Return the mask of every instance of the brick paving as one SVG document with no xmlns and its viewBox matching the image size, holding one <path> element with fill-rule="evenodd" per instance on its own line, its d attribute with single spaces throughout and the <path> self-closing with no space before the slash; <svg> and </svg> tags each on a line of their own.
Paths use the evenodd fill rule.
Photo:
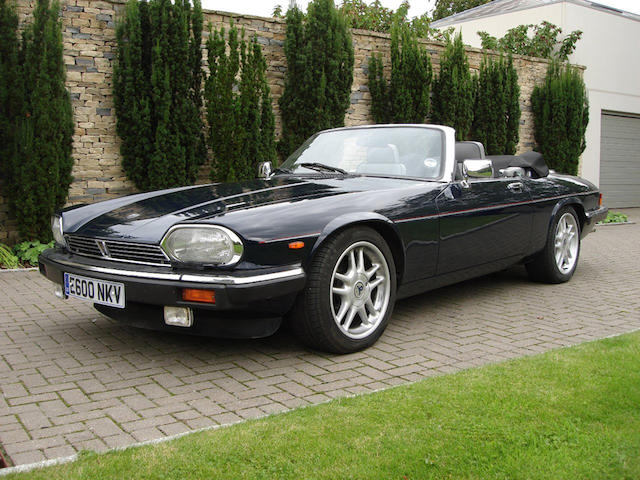
<svg viewBox="0 0 640 480">
<path fill-rule="evenodd" d="M 584 240 L 579 267 L 571 282 L 554 286 L 530 283 L 521 267 L 399 301 L 389 329 L 375 346 L 363 352 L 341 356 L 323 354 L 306 350 L 284 331 L 268 339 L 244 341 L 218 340 L 138 330 L 121 325 L 100 315 L 87 303 L 73 300 L 61 301 L 53 297 L 51 284 L 36 272 L 0 272 L 0 443 L 14 464 L 23 464 L 70 455 L 82 449 L 100 451 L 216 425 L 258 417 L 343 396 L 374 391 L 440 374 L 640 329 L 640 224 L 602 227 Z M 628 209 L 631 219 L 640 222 L 640 209 Z"/>
</svg>

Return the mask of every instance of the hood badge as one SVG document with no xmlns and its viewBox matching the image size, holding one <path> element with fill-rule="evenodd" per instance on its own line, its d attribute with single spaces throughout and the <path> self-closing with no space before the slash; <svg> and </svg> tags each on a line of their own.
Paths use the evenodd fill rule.
<svg viewBox="0 0 640 480">
<path fill-rule="evenodd" d="M 127 215 L 126 218 L 129 220 L 137 218 L 142 214 L 135 212 Z"/>
</svg>

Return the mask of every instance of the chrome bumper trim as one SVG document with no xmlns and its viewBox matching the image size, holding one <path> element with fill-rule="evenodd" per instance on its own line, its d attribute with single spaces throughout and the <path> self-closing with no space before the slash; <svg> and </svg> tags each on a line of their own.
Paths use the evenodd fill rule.
<svg viewBox="0 0 640 480">
<path fill-rule="evenodd" d="M 205 275 L 143 272 L 130 270 L 108 268 L 83 264 L 59 259 L 50 260 L 50 261 L 71 267 L 93 272 L 115 275 L 126 276 L 145 279 L 189 282 L 198 283 L 211 283 L 229 285 L 244 285 L 288 278 L 303 275 L 305 271 L 300 267 L 293 267 L 281 271 L 243 277 L 226 275 Z"/>
<path fill-rule="evenodd" d="M 605 217 L 608 211 L 608 207 L 602 206 L 596 210 L 590 211 L 585 212 L 585 216 L 590 220 L 595 217 L 596 218 L 601 217 L 599 216 Z"/>
</svg>

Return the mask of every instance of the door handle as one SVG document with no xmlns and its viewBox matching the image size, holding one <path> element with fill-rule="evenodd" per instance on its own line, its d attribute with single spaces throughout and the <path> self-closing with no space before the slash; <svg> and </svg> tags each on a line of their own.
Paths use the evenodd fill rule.
<svg viewBox="0 0 640 480">
<path fill-rule="evenodd" d="M 523 184 L 520 182 L 516 182 L 512 183 L 507 184 L 507 188 L 513 192 L 518 193 L 522 192 L 523 188 Z"/>
</svg>

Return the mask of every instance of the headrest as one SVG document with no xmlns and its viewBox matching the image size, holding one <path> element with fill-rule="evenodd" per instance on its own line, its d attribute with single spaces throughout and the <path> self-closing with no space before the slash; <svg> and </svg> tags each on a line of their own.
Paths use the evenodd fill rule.
<svg viewBox="0 0 640 480">
<path fill-rule="evenodd" d="M 469 141 L 461 141 L 455 143 L 455 158 L 456 162 L 462 162 L 467 159 L 480 159 L 485 158 L 485 153 L 483 145 L 479 142 Z"/>
<path fill-rule="evenodd" d="M 374 164 L 379 164 L 396 163 L 396 159 L 392 148 L 388 146 L 384 147 L 378 147 L 370 148 L 367 153 L 367 163 Z"/>
</svg>

